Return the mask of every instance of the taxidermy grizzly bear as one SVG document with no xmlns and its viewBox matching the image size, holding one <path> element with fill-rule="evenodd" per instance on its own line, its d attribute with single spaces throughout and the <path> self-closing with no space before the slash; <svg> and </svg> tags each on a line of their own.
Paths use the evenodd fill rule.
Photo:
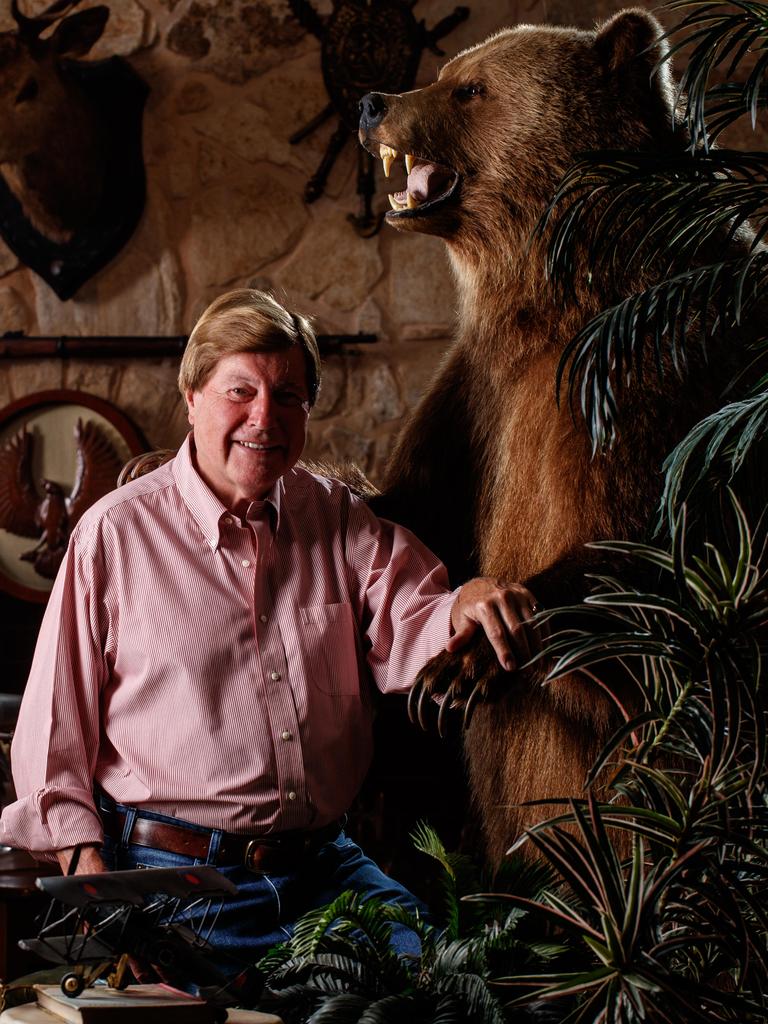
<svg viewBox="0 0 768 1024">
<path fill-rule="evenodd" d="M 564 304 L 545 279 L 544 245 L 529 245 L 533 232 L 562 176 L 580 152 L 606 150 L 683 151 L 688 139 L 673 123 L 674 94 L 667 63 L 656 69 L 665 47 L 660 24 L 642 9 L 625 10 L 594 31 L 523 25 L 503 31 L 445 64 L 435 84 L 401 95 L 369 94 L 361 103 L 360 141 L 386 162 L 406 153 L 407 189 L 392 196 L 388 224 L 401 230 L 429 233 L 444 238 L 458 285 L 460 306 L 457 337 L 436 377 L 404 429 L 392 457 L 375 511 L 407 524 L 446 561 L 456 583 L 475 573 L 524 582 L 545 607 L 573 604 L 588 592 L 584 572 L 599 572 L 598 553 L 584 547 L 592 539 L 639 539 L 646 531 L 660 496 L 663 458 L 697 420 L 722 403 L 721 390 L 730 377 L 720 365 L 717 376 L 692 358 L 688 383 L 677 374 L 648 372 L 619 394 L 618 442 L 595 455 L 583 419 L 555 397 L 556 370 L 564 348 L 580 327 L 618 297 L 597 281 Z M 491 861 L 496 863 L 525 826 L 559 809 L 519 807 L 520 802 L 581 795 L 588 769 L 618 723 L 612 700 L 589 679 L 572 676 L 541 686 L 544 671 L 504 674 L 483 637 L 465 651 L 433 658 L 419 678 L 427 693 L 468 693 L 478 684 L 504 696 L 477 706 L 464 739 L 471 786 L 483 822 Z M 623 288 L 626 295 L 652 284 L 653 267 L 644 267 Z"/>
</svg>

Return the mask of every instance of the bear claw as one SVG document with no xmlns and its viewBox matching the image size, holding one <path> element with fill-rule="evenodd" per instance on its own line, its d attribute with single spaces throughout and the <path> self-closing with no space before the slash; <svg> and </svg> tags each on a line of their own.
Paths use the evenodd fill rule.
<svg viewBox="0 0 768 1024">
<path fill-rule="evenodd" d="M 483 638 L 464 651 L 451 654 L 444 651 L 430 660 L 424 667 L 417 678 L 408 696 L 408 714 L 411 721 L 426 731 L 434 717 L 427 709 L 436 707 L 436 698 L 442 695 L 437 714 L 437 731 L 442 738 L 447 734 L 449 717 L 452 711 L 463 712 L 463 728 L 467 728 L 478 705 L 499 696 L 505 688 L 505 682 L 511 674 L 501 668 L 489 643 Z"/>
</svg>

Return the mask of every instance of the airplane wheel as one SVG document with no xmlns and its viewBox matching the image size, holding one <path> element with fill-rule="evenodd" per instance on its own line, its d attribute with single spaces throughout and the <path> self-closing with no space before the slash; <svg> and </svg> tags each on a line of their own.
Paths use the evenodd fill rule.
<svg viewBox="0 0 768 1024">
<path fill-rule="evenodd" d="M 61 990 L 67 997 L 74 998 L 81 994 L 85 987 L 83 979 L 80 975 L 72 972 L 63 976 L 60 983 Z"/>
<path fill-rule="evenodd" d="M 153 947 L 150 957 L 150 962 L 162 968 L 168 969 L 172 968 L 175 964 L 177 957 L 176 951 L 170 946 L 163 943 L 159 943 Z"/>
</svg>

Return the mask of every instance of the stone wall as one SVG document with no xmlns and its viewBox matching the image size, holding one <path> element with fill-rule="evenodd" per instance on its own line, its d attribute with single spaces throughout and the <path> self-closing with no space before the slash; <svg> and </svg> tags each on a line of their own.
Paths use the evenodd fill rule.
<svg viewBox="0 0 768 1024">
<path fill-rule="evenodd" d="M 425 236 L 401 235 L 386 227 L 372 239 L 359 238 L 346 219 L 359 208 L 355 190 L 357 143 L 351 138 L 332 171 L 325 196 L 310 207 L 302 199 L 304 183 L 317 166 L 337 120 L 332 119 L 296 147 L 286 140 L 326 104 L 318 41 L 296 23 L 285 0 L 108 0 L 113 14 L 93 56 L 124 54 L 151 87 L 144 124 L 148 195 L 142 222 L 120 255 L 65 303 L 0 244 L 0 333 L 19 330 L 32 335 L 176 335 L 188 332 L 202 308 L 223 289 L 250 284 L 271 288 L 296 307 L 315 316 L 319 331 L 377 333 L 377 345 L 328 357 L 324 388 L 312 421 L 310 455 L 355 460 L 376 479 L 404 414 L 414 405 L 450 341 L 455 302 L 452 282 L 441 242 Z M 0 363 L 0 404 L 47 387 L 79 388 L 112 400 L 132 417 L 153 447 L 177 446 L 186 432 L 185 412 L 175 390 L 175 359 L 21 360 Z M 471 18 L 442 41 L 449 56 L 500 27 L 520 21 L 590 24 L 622 7 L 620 0 L 493 0 L 471 0 Z M 414 12 L 430 26 L 453 10 L 453 0 L 420 0 Z M 442 60 L 428 53 L 423 56 L 418 81 L 430 82 Z M 377 165 L 377 209 L 387 208 L 381 165 Z M 22 9 L 31 15 L 47 6 L 48 0 L 22 0 Z M 328 14 L 331 0 L 317 0 L 319 13 Z M 8 13 L 0 15 L 0 29 L 12 27 Z"/>
</svg>

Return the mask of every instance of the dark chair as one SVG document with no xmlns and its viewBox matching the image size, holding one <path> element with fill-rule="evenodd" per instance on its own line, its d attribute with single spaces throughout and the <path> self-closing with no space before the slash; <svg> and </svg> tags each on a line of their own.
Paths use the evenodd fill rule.
<svg viewBox="0 0 768 1024">
<path fill-rule="evenodd" d="M 160 467 L 176 455 L 176 450 L 168 449 L 160 449 L 141 454 L 130 459 L 123 467 L 116 482 L 118 487 L 130 481 L 138 478 Z"/>
</svg>

